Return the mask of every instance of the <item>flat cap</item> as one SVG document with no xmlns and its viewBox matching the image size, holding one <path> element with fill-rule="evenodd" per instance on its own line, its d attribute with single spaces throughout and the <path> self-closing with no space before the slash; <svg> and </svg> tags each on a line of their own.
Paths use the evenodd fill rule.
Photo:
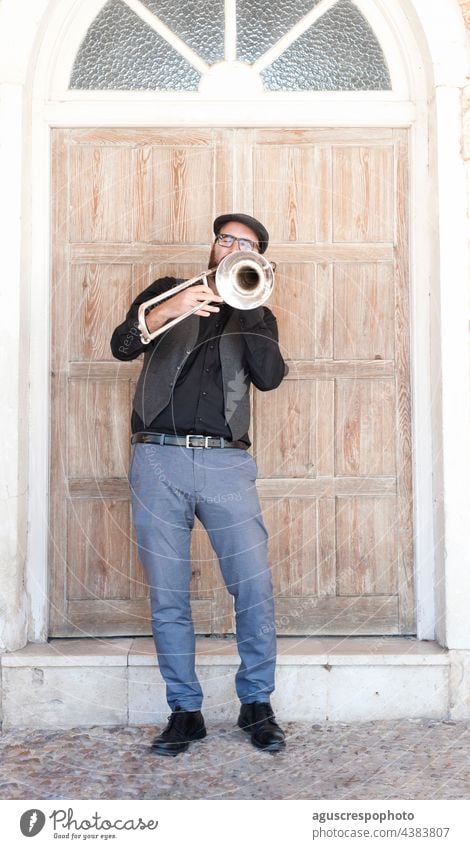
<svg viewBox="0 0 470 849">
<path fill-rule="evenodd" d="M 268 232 L 262 223 L 252 216 L 241 213 L 229 213 L 218 216 L 215 220 L 213 225 L 214 233 L 217 236 L 223 226 L 231 221 L 235 221 L 244 224 L 256 233 L 259 243 L 259 251 L 262 255 L 266 251 L 269 241 L 269 234 Z"/>
</svg>

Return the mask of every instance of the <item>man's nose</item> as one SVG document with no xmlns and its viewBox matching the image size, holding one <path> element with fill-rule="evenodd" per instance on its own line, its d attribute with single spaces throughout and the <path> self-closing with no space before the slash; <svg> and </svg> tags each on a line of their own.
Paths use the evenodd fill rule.
<svg viewBox="0 0 470 849">
<path fill-rule="evenodd" d="M 236 238 L 231 246 L 230 245 L 229 252 L 231 253 L 240 250 L 239 242 Z"/>
</svg>

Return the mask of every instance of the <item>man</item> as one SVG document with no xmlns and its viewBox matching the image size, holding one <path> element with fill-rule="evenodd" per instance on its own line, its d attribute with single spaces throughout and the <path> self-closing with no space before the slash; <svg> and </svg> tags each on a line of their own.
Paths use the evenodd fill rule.
<svg viewBox="0 0 470 849">
<path fill-rule="evenodd" d="M 122 324 L 114 332 L 111 342 L 112 354 L 120 360 L 132 360 L 144 352 L 145 358 L 135 395 L 132 415 L 133 449 L 129 477 L 139 552 L 150 586 L 153 635 L 162 676 L 166 683 L 167 699 L 172 712 L 166 729 L 153 741 L 152 748 L 161 755 L 174 755 L 188 748 L 190 742 L 207 736 L 201 709 L 203 695 L 195 670 L 195 639 L 190 607 L 190 537 L 195 514 L 205 526 L 219 561 L 224 580 L 235 601 L 237 643 L 241 661 L 236 677 L 236 690 L 241 703 L 238 725 L 251 734 L 251 742 L 258 748 L 274 751 L 284 746 L 285 738 L 273 715 L 269 699 L 274 687 L 276 644 L 272 582 L 267 556 L 267 533 L 263 523 L 255 485 L 256 463 L 247 450 L 250 413 L 249 388 L 251 382 L 263 392 L 278 387 L 287 370 L 279 350 L 276 318 L 266 306 L 242 311 L 228 306 L 217 293 L 213 274 L 207 284 L 196 284 L 163 301 L 148 312 L 145 319 L 150 333 L 201 303 L 201 308 L 146 345 L 141 343 L 137 320 L 138 306 L 179 283 L 173 278 L 160 278 L 136 298 Z M 208 266 L 213 269 L 234 250 L 252 250 L 264 254 L 270 237 L 261 222 L 246 214 L 231 213 L 219 216 L 214 223 L 214 240 Z"/>
</svg>

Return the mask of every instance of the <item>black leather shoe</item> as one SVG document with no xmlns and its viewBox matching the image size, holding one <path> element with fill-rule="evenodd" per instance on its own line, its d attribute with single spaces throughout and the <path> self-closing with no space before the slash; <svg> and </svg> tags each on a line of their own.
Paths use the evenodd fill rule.
<svg viewBox="0 0 470 849">
<path fill-rule="evenodd" d="M 276 722 L 271 706 L 269 702 L 255 702 L 248 704 L 242 704 L 238 722 L 238 726 L 246 732 L 251 734 L 251 742 L 258 748 L 270 751 L 277 751 L 285 746 L 285 734 Z"/>
<path fill-rule="evenodd" d="M 202 713 L 199 711 L 185 711 L 178 707 L 170 715 L 168 724 L 162 733 L 154 739 L 151 745 L 151 749 L 159 754 L 169 756 L 175 756 L 188 749 L 190 742 L 197 740 L 203 739 L 207 734 Z"/>
</svg>

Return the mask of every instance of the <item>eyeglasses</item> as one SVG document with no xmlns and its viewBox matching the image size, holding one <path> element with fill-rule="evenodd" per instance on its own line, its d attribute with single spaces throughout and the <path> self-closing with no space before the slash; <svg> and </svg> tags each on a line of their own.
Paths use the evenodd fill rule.
<svg viewBox="0 0 470 849">
<path fill-rule="evenodd" d="M 252 241 L 246 238 L 239 238 L 230 234 L 220 233 L 215 237 L 215 242 L 224 247 L 231 247 L 236 241 L 240 250 L 245 251 L 258 251 L 258 243 Z"/>
</svg>

